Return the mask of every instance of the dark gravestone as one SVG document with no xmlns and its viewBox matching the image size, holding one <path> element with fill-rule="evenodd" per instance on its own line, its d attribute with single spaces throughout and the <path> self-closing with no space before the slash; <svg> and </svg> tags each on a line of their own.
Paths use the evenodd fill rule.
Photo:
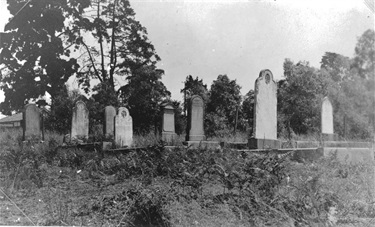
<svg viewBox="0 0 375 227">
<path fill-rule="evenodd" d="M 72 122 L 71 131 L 71 138 L 74 139 L 87 139 L 89 134 L 89 112 L 87 108 L 86 109 L 86 104 L 82 101 L 77 101 L 73 110 Z"/>
<path fill-rule="evenodd" d="M 23 114 L 23 139 L 24 141 L 29 140 L 42 140 L 41 119 L 41 115 L 40 110 L 35 104 L 27 104 L 24 109 Z"/>
<path fill-rule="evenodd" d="M 188 126 L 187 141 L 204 141 L 205 139 L 204 128 L 203 124 L 204 116 L 204 104 L 203 99 L 199 96 L 197 95 L 193 95 L 190 100 L 190 104 L 188 114 Z"/>
<path fill-rule="evenodd" d="M 104 134 L 106 138 L 115 136 L 114 135 L 114 124 L 116 113 L 116 109 L 112 106 L 107 106 L 106 108 L 105 106 L 104 117 Z"/>
</svg>

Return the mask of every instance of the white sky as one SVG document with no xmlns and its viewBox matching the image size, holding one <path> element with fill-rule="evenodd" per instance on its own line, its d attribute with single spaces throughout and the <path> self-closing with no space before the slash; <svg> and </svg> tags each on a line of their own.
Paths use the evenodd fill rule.
<svg viewBox="0 0 375 227">
<path fill-rule="evenodd" d="M 227 74 L 230 79 L 235 79 L 242 88 L 243 95 L 253 88 L 255 80 L 262 69 L 270 69 L 277 80 L 282 79 L 284 58 L 289 58 L 295 62 L 302 60 L 309 61 L 311 66 L 319 68 L 321 59 L 325 52 L 334 52 L 353 58 L 357 38 L 370 28 L 374 29 L 374 15 L 362 0 L 316 0 L 312 1 L 302 0 L 287 0 L 265 1 L 256 0 L 242 1 L 221 0 L 209 1 L 169 1 L 131 0 L 131 6 L 135 11 L 137 20 L 147 28 L 149 40 L 154 44 L 156 51 L 162 59 L 158 66 L 166 71 L 162 80 L 174 99 L 182 100 L 181 88 L 187 75 L 197 76 L 210 86 L 219 74 Z M 0 0 L 0 31 L 3 31 L 4 26 L 10 16 L 6 8 L 6 0 Z M 4 100 L 2 94 L 0 94 L 0 101 Z"/>
</svg>

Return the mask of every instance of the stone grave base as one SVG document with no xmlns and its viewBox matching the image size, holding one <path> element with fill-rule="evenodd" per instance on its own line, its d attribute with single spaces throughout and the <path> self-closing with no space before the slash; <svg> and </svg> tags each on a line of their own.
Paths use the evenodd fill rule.
<svg viewBox="0 0 375 227">
<path fill-rule="evenodd" d="M 323 147 L 337 147 L 354 148 L 370 148 L 372 147 L 372 143 L 371 142 L 367 142 L 343 141 L 324 141 L 323 143 Z"/>
<path fill-rule="evenodd" d="M 295 141 L 295 144 L 296 148 L 316 148 L 321 146 L 320 143 L 320 141 Z"/>
<path fill-rule="evenodd" d="M 197 142 L 201 141 L 205 141 L 206 139 L 205 135 L 188 135 L 188 137 L 187 141 L 193 141 Z"/>
<path fill-rule="evenodd" d="M 276 140 L 266 139 L 262 139 L 250 138 L 248 141 L 248 145 L 249 149 L 280 149 L 281 143 L 280 145 L 280 141 Z"/>
<path fill-rule="evenodd" d="M 189 150 L 189 148 L 190 148 L 197 149 L 195 148 L 208 149 L 221 149 L 220 143 L 217 141 L 187 141 L 185 142 Z"/>
<path fill-rule="evenodd" d="M 326 157 L 332 154 L 336 153 L 336 157 L 340 162 L 345 163 L 353 163 L 351 164 L 360 163 L 370 163 L 374 161 L 374 150 L 371 148 L 347 148 L 329 147 L 325 147 L 323 148 L 324 156 L 327 156 Z"/>
<path fill-rule="evenodd" d="M 248 147 L 248 143 L 244 142 L 221 142 L 220 145 L 222 147 L 230 148 L 235 149 L 247 149 Z"/>
<path fill-rule="evenodd" d="M 321 140 L 324 141 L 338 141 L 339 139 L 339 138 L 338 134 L 332 134 L 322 133 L 321 136 Z"/>
<path fill-rule="evenodd" d="M 174 142 L 177 138 L 177 134 L 173 132 L 162 132 L 162 140 L 167 143 L 170 143 Z"/>
</svg>

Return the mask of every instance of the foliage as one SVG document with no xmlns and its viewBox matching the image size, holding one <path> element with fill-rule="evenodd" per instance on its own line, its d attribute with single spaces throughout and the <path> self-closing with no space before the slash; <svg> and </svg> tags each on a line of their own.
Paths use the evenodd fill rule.
<svg viewBox="0 0 375 227">
<path fill-rule="evenodd" d="M 351 218 L 361 217 L 372 218 L 375 213 L 372 203 L 373 185 L 369 179 L 373 179 L 373 171 L 370 165 L 355 165 L 341 164 L 333 157 L 321 159 L 311 163 L 298 163 L 289 161 L 290 154 L 279 154 L 271 152 L 256 153 L 226 149 L 220 150 L 207 150 L 178 148 L 168 149 L 161 144 L 124 152 L 106 153 L 91 149 L 87 150 L 65 147 L 56 149 L 58 144 L 52 138 L 48 143 L 20 147 L 16 144 L 12 147 L 8 144 L 0 159 L 7 162 L 0 162 L 1 172 L 1 187 L 6 188 L 8 193 L 32 220 L 38 220 L 39 225 L 73 225 L 176 226 L 213 226 L 217 225 L 232 226 L 312 226 L 351 223 Z M 17 142 L 11 135 L 10 141 Z M 12 196 L 21 193 L 20 198 Z"/>
<path fill-rule="evenodd" d="M 138 133 L 146 133 L 153 129 L 156 130 L 160 127 L 161 112 L 160 105 L 164 99 L 169 98 L 170 93 L 165 86 L 160 80 L 164 71 L 157 69 L 152 66 L 145 66 L 134 72 L 133 76 L 129 77 L 129 83 L 121 88 L 119 91 L 121 100 L 121 103 L 128 107 L 133 120 L 134 130 Z"/>
<path fill-rule="evenodd" d="M 184 83 L 184 87 L 180 92 L 184 94 L 184 108 L 185 114 L 188 109 L 189 102 L 190 98 L 194 95 L 199 95 L 203 99 L 206 104 L 209 98 L 208 95 L 207 85 L 203 83 L 203 79 L 199 79 L 197 76 L 194 80 L 193 78 L 190 74 L 189 76 L 187 76 L 185 81 Z"/>
<path fill-rule="evenodd" d="M 348 75 L 350 69 L 350 65 L 351 63 L 349 58 L 342 55 L 330 52 L 326 52 L 324 56 L 322 58 L 321 65 L 321 69 L 325 69 L 330 75 L 330 76 L 334 81 L 339 82 Z"/>
<path fill-rule="evenodd" d="M 44 118 L 44 123 L 45 129 L 55 131 L 61 133 L 68 134 L 71 129 L 71 124 L 73 109 L 76 101 L 82 99 L 86 99 L 76 90 L 68 91 L 68 87 L 65 87 L 65 89 L 62 89 L 56 96 L 52 98 L 51 110 Z"/>
<path fill-rule="evenodd" d="M 352 68 L 356 69 L 358 71 L 358 75 L 363 78 L 370 79 L 370 81 L 374 81 L 375 61 L 375 31 L 370 29 L 366 31 L 362 34 L 362 35 L 358 40 L 355 49 L 355 55 L 353 61 Z M 370 88 L 374 89 L 374 85 L 370 84 Z"/>
<path fill-rule="evenodd" d="M 249 135 L 252 135 L 253 126 L 254 108 L 254 98 L 255 98 L 254 94 L 254 90 L 250 90 L 245 96 L 242 105 L 242 115 L 240 119 L 244 119 L 245 123 L 246 121 L 245 126 L 241 126 L 244 128 L 250 127 L 250 131 Z"/>
<path fill-rule="evenodd" d="M 177 135 L 181 135 L 181 134 L 186 132 L 186 130 L 187 120 L 185 115 L 183 115 L 183 110 L 181 106 L 181 102 L 177 101 L 178 100 L 173 100 L 172 103 L 174 108 L 175 124 L 175 131 Z"/>
<path fill-rule="evenodd" d="M 332 83 L 329 77 L 314 68 L 309 66 L 308 62 L 300 62 L 295 64 L 287 58 L 284 63 L 284 71 L 285 81 L 278 81 L 278 110 L 279 120 L 284 120 L 279 123 L 279 133 L 283 124 L 291 134 L 292 131 L 298 134 L 304 134 L 313 133 L 319 130 L 321 99 L 328 94 L 328 88 Z"/>
<path fill-rule="evenodd" d="M 117 76 L 132 76 L 139 69 L 144 66 L 153 67 L 160 58 L 157 54 L 153 46 L 147 37 L 147 30 L 135 18 L 135 13 L 128 0 L 117 0 L 113 1 L 91 0 L 91 11 L 87 11 L 82 20 L 76 22 L 76 24 L 85 31 L 86 36 L 83 36 L 81 43 L 86 52 L 86 57 L 77 76 L 81 85 L 88 91 L 90 86 L 89 80 L 93 79 L 97 79 L 102 83 L 107 84 L 111 89 L 115 90 Z M 90 39 L 94 39 L 97 43 L 89 43 Z"/>
<path fill-rule="evenodd" d="M 215 135 L 215 133 L 226 128 L 227 129 L 234 129 L 236 121 L 236 114 L 241 110 L 240 106 L 242 98 L 240 92 L 241 87 L 236 83 L 236 80 L 230 80 L 227 75 L 219 75 L 217 79 L 213 81 L 209 93 L 209 100 L 207 104 L 206 113 L 206 117 L 205 121 L 207 130 L 207 135 Z"/>
<path fill-rule="evenodd" d="M 85 8 L 89 6 L 89 0 L 38 1 L 28 2 L 21 0 L 8 0 L 8 9 L 13 16 L 10 21 L 6 24 L 5 29 L 6 33 L 2 33 L 1 46 L 1 64 L 2 68 L 1 81 L 1 88 L 5 94 L 5 99 L 1 104 L 1 112 L 8 115 L 13 110 L 17 111 L 23 108 L 24 102 L 30 99 L 38 99 L 47 93 L 53 98 L 64 88 L 64 84 L 70 76 L 74 74 L 78 68 L 77 60 L 73 58 L 69 59 L 70 51 L 69 47 L 74 45 L 77 49 L 79 42 L 77 28 L 71 21 L 79 20 Z"/>
</svg>

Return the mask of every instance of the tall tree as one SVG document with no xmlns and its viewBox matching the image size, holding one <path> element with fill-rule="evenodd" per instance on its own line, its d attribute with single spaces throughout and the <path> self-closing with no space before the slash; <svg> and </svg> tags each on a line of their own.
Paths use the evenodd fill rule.
<svg viewBox="0 0 375 227">
<path fill-rule="evenodd" d="M 156 130 L 160 127 L 160 105 L 164 99 L 170 98 L 170 93 L 160 80 L 164 72 L 161 70 L 156 70 L 154 66 L 144 66 L 143 68 L 137 69 L 129 79 L 129 83 L 121 88 L 119 91 L 121 102 L 130 108 L 130 113 L 133 119 L 134 127 L 135 131 L 139 133 L 146 133 L 153 129 Z"/>
<path fill-rule="evenodd" d="M 147 37 L 147 30 L 135 18 L 135 13 L 128 0 L 91 0 L 91 10 L 86 12 L 84 20 L 76 22 L 87 32 L 82 41 L 84 49 L 84 60 L 78 74 L 79 82 L 88 93 L 91 79 L 98 79 L 101 83 L 105 83 L 114 90 L 116 89 L 116 77 L 121 77 L 129 78 L 140 68 L 144 66 L 154 66 L 160 59 L 156 52 L 154 47 Z M 89 41 L 94 39 L 95 42 Z"/>
<path fill-rule="evenodd" d="M 323 74 L 317 69 L 310 67 L 308 62 L 299 62 L 295 64 L 287 58 L 284 63 L 284 71 L 285 81 L 279 82 L 278 95 L 278 104 L 279 120 L 284 120 L 283 124 L 287 131 L 289 132 L 293 131 L 298 134 L 302 134 L 319 131 L 319 122 L 320 116 L 319 112 L 320 108 L 320 101 L 325 95 L 329 94 L 329 90 L 332 83 L 329 75 Z"/>
<path fill-rule="evenodd" d="M 333 80 L 339 82 L 345 77 L 348 76 L 350 70 L 350 66 L 351 62 L 349 58 L 342 55 L 330 52 L 326 52 L 321 61 L 321 69 L 323 69 L 327 71 L 330 75 Z"/>
<path fill-rule="evenodd" d="M 358 70 L 358 74 L 363 78 L 374 80 L 375 74 L 374 76 L 375 64 L 375 31 L 370 29 L 366 31 L 362 34 L 362 35 L 358 40 L 355 49 L 355 55 L 353 61 L 352 67 Z"/>
<path fill-rule="evenodd" d="M 241 87 L 236 83 L 236 80 L 230 80 L 227 75 L 219 75 L 216 80 L 214 80 L 211 86 L 209 93 L 209 101 L 207 105 L 207 113 L 215 113 L 223 115 L 227 119 L 229 124 L 233 125 L 236 117 L 236 111 L 240 106 L 242 98 L 240 91 Z"/>
<path fill-rule="evenodd" d="M 2 113 L 7 114 L 14 110 L 20 110 L 28 99 L 37 99 L 49 92 L 53 99 L 64 88 L 64 84 L 70 76 L 74 74 L 78 68 L 77 60 L 73 58 L 69 59 L 71 46 L 79 47 L 80 41 L 76 25 L 72 22 L 79 21 L 83 12 L 89 5 L 89 0 L 43 0 L 37 1 L 15 0 L 8 0 L 8 9 L 13 16 L 5 27 L 5 33 L 1 33 L 1 83 L 0 88 L 5 92 L 5 100 L 1 104 L 0 108 Z"/>
</svg>

